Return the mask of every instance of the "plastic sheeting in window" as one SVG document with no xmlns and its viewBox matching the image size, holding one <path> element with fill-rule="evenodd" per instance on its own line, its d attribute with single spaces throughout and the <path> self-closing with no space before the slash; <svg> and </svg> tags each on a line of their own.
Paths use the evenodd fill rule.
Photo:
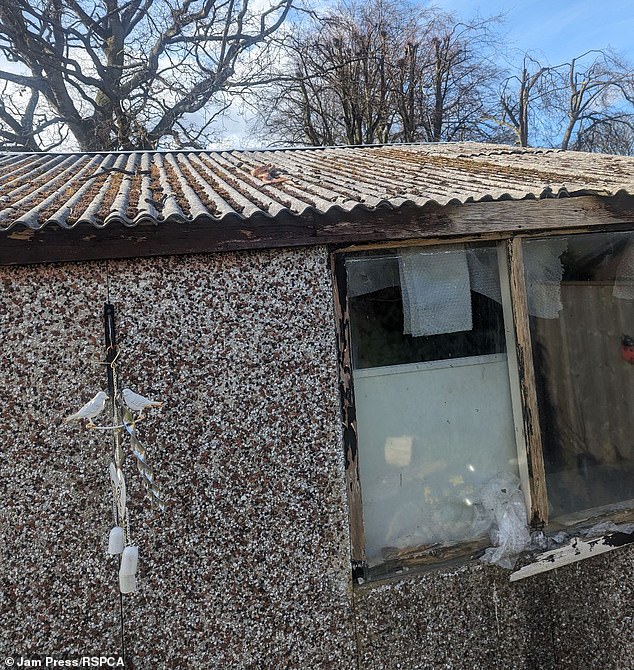
<svg viewBox="0 0 634 670">
<path fill-rule="evenodd" d="M 444 247 L 431 250 L 404 250 L 399 258 L 399 266 L 403 304 L 404 322 L 404 333 L 415 337 L 465 331 L 469 331 L 473 328 L 472 316 L 469 273 L 465 248 L 461 247 Z"/>
<path fill-rule="evenodd" d="M 524 243 L 524 264 L 529 315 L 544 319 L 556 319 L 563 308 L 561 297 L 561 285 L 564 269 L 560 258 L 567 248 L 567 239 L 562 239 L 551 238 L 546 240 L 530 240 Z"/>
<path fill-rule="evenodd" d="M 386 288 L 399 285 L 399 272 L 396 257 L 368 257 L 364 258 L 350 258 L 346 260 L 348 294 L 351 298 L 370 293 Z"/>
<path fill-rule="evenodd" d="M 634 300 L 634 243 L 630 243 L 624 251 L 620 262 L 617 268 L 613 293 L 615 298 L 629 300 Z"/>
<path fill-rule="evenodd" d="M 485 248 L 472 248 L 467 251 L 467 257 L 471 287 L 472 291 L 482 294 L 500 304 L 502 302 L 499 276 L 499 272 L 497 250 L 493 247 Z"/>
</svg>

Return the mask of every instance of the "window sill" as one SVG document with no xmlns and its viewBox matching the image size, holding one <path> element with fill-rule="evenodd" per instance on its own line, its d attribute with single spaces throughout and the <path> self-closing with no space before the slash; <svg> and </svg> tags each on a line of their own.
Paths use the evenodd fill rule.
<svg viewBox="0 0 634 670">
<path fill-rule="evenodd" d="M 634 519 L 633 500 L 621 505 L 613 505 L 606 508 L 559 518 L 550 525 L 548 536 L 556 540 L 556 529 L 563 530 L 568 536 L 561 545 L 546 551 L 530 548 L 520 555 L 525 565 L 510 573 L 510 581 L 516 581 L 614 550 L 623 546 L 634 545 Z M 491 544 L 488 536 L 447 546 L 426 546 L 385 553 L 384 561 L 366 568 L 364 578 L 355 578 L 355 587 L 379 582 L 396 580 L 433 570 L 441 570 L 477 560 Z M 600 528 L 609 522 L 613 528 Z"/>
<path fill-rule="evenodd" d="M 532 562 L 511 574 L 510 581 L 516 581 L 579 561 L 608 552 L 623 546 L 634 544 L 634 532 L 629 533 L 616 531 L 594 538 L 584 538 L 574 537 L 564 546 L 536 555 Z"/>
<path fill-rule="evenodd" d="M 383 561 L 366 567 L 364 576 L 355 580 L 359 584 L 390 579 L 395 579 L 422 571 L 441 569 L 449 564 L 462 563 L 478 558 L 490 544 L 489 537 L 481 537 L 468 542 L 461 542 L 453 545 L 439 546 L 423 546 L 400 551 L 386 552 Z"/>
</svg>

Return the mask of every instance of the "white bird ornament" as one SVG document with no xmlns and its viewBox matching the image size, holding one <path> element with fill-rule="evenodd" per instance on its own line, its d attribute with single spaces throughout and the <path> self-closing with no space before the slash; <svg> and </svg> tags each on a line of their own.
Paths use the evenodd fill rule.
<svg viewBox="0 0 634 670">
<path fill-rule="evenodd" d="M 108 399 L 108 395 L 104 391 L 100 391 L 90 401 L 80 408 L 78 412 L 67 417 L 65 417 L 64 422 L 78 421 L 84 419 L 88 419 L 87 427 L 91 428 L 96 426 L 92 420 L 104 410 L 105 404 Z"/>
<path fill-rule="evenodd" d="M 125 387 L 122 391 L 123 400 L 126 406 L 132 411 L 142 413 L 145 409 L 152 408 L 158 408 L 162 406 L 162 402 L 152 400 L 132 391 Z"/>
</svg>

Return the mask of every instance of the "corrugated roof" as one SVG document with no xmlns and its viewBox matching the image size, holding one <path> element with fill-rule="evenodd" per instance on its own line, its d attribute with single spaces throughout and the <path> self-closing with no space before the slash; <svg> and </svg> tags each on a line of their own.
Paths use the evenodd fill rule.
<svg viewBox="0 0 634 670">
<path fill-rule="evenodd" d="M 130 227 L 140 223 L 191 222 L 198 220 L 250 219 L 263 216 L 274 217 L 281 212 L 299 216 L 309 211 L 324 215 L 363 208 L 399 207 L 409 202 L 419 206 L 492 200 L 557 197 L 564 195 L 614 195 L 621 191 L 634 195 L 634 158 L 552 150 L 522 149 L 499 145 L 468 143 L 453 143 L 304 149 L 67 154 L 27 153 L 0 154 L 0 231 L 19 225 L 35 230 L 51 224 L 70 229 L 81 224 L 101 228 L 117 220 Z"/>
</svg>

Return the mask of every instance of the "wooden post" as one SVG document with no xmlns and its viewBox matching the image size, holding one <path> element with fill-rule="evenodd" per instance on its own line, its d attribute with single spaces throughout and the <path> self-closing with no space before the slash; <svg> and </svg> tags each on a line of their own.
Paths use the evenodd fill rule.
<svg viewBox="0 0 634 670">
<path fill-rule="evenodd" d="M 527 510 L 532 510 L 530 477 L 529 476 L 528 455 L 523 418 L 523 405 L 518 370 L 517 349 L 509 274 L 509 269 L 507 253 L 507 241 L 497 245 L 498 266 L 502 303 L 511 400 L 516 447 L 518 458 L 518 470 Z"/>
<path fill-rule="evenodd" d="M 339 382 L 345 454 L 345 472 L 349 511 L 352 572 L 353 579 L 364 578 L 366 573 L 365 540 L 361 491 L 358 467 L 358 450 L 356 416 L 352 383 L 352 363 L 346 276 L 345 271 L 345 262 L 343 256 L 334 254 L 332 264 L 332 271 L 334 291 L 339 370 Z"/>
<path fill-rule="evenodd" d="M 528 469 L 531 499 L 531 526 L 540 528 L 548 522 L 548 505 L 541 433 L 531 337 L 529 325 L 528 303 L 523 261 L 522 238 L 513 238 L 507 244 L 507 252 L 509 271 L 509 277 L 512 300 L 513 323 L 515 332 L 518 371 L 522 406 L 523 427 L 528 453 Z"/>
</svg>

